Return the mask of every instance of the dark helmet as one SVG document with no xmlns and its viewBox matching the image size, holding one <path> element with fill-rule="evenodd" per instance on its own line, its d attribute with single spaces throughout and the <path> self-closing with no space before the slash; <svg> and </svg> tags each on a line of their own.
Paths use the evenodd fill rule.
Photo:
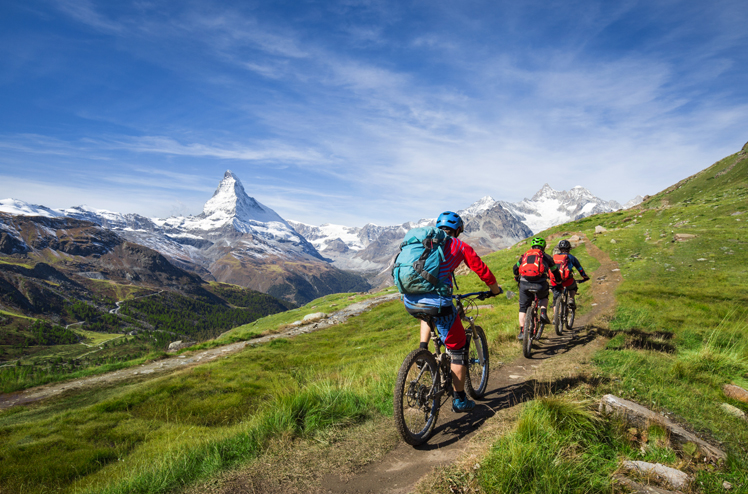
<svg viewBox="0 0 748 494">
<path fill-rule="evenodd" d="M 439 228 L 445 227 L 454 230 L 457 234 L 461 233 L 464 229 L 464 225 L 463 221 L 459 215 L 451 211 L 447 211 L 440 214 L 438 218 L 436 223 L 436 227 Z"/>
<path fill-rule="evenodd" d="M 568 240 L 564 239 L 565 240 L 561 240 L 558 244 L 558 249 L 561 251 L 570 251 L 572 247 L 570 242 Z"/>
<path fill-rule="evenodd" d="M 530 244 L 532 249 L 533 248 L 537 247 L 543 250 L 544 250 L 546 246 L 546 240 L 541 237 L 534 237 L 533 239 L 532 237 Z"/>
</svg>

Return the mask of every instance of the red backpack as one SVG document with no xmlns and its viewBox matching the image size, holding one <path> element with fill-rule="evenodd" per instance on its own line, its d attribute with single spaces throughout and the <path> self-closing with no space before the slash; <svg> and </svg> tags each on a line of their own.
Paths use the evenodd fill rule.
<svg viewBox="0 0 748 494">
<path fill-rule="evenodd" d="M 562 282 L 569 280 L 573 275 L 572 270 L 569 259 L 568 254 L 557 254 L 553 256 L 554 263 L 558 266 Z"/>
<path fill-rule="evenodd" d="M 519 274 L 523 277 L 529 280 L 538 279 L 545 274 L 544 253 L 541 249 L 534 248 L 527 251 L 521 259 L 519 269 Z"/>
</svg>

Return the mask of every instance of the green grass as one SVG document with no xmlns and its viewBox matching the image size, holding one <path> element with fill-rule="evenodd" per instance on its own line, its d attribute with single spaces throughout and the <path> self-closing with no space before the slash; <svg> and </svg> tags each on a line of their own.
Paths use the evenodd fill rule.
<svg viewBox="0 0 748 494">
<path fill-rule="evenodd" d="M 568 410 L 554 418 L 551 408 L 558 408 L 558 398 L 544 399 L 526 405 L 515 430 L 496 441 L 487 456 L 480 460 L 480 472 L 476 479 L 461 470 L 453 475 L 455 489 L 480 488 L 482 492 L 610 492 L 610 477 L 621 458 L 641 459 L 680 468 L 695 476 L 694 492 L 711 493 L 725 492 L 721 482 L 731 482 L 735 492 L 748 492 L 748 423 L 725 413 L 719 406 L 726 402 L 748 413 L 748 404 L 726 398 L 721 389 L 726 383 L 748 386 L 748 246 L 748 160 L 744 154 L 731 156 L 649 200 L 638 208 L 586 218 L 542 232 L 543 236 L 569 231 L 582 231 L 620 265 L 623 282 L 616 292 L 617 307 L 608 325 L 614 337 L 594 358 L 595 370 L 603 375 L 603 384 L 590 392 L 593 399 L 610 392 L 665 413 L 728 452 L 728 462 L 716 469 L 685 453 L 678 455 L 669 447 L 662 430 L 636 431 L 635 439 L 622 427 L 575 419 L 583 412 Z M 686 241 L 676 241 L 675 234 L 692 234 Z M 595 236 L 596 225 L 607 227 L 608 231 Z"/>
<path fill-rule="evenodd" d="M 531 401 L 525 405 L 514 430 L 495 443 L 486 457 L 481 460 L 478 480 L 483 492 L 512 493 L 582 493 L 611 491 L 609 476 L 617 467 L 619 451 L 632 449 L 621 438 L 616 426 L 603 420 L 591 411 L 588 404 L 551 397 Z"/>
<path fill-rule="evenodd" d="M 405 353 L 417 345 L 417 326 L 396 301 L 380 308 L 329 330 L 254 348 L 178 374 L 150 381 L 78 393 L 26 408 L 15 408 L 0 414 L 1 457 L 0 482 L 8 492 L 44 492 L 56 485 L 63 491 L 85 488 L 93 492 L 164 492 L 255 456 L 270 436 L 316 434 L 328 428 L 362 420 L 372 413 L 391 414 L 391 396 L 396 370 Z M 41 471 L 33 465 L 45 465 Z"/>
</svg>

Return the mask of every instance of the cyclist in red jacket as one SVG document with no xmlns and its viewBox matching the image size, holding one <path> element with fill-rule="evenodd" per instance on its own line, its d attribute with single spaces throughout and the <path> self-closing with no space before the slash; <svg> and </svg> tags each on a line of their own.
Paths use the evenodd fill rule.
<svg viewBox="0 0 748 494">
<path fill-rule="evenodd" d="M 456 412 L 467 412 L 474 408 L 475 402 L 468 399 L 464 390 L 464 385 L 467 374 L 466 333 L 450 296 L 441 296 L 436 293 L 414 295 L 410 294 L 403 295 L 403 301 L 408 312 L 417 317 L 425 314 L 433 317 L 438 332 L 451 358 L 452 380 L 454 391 L 452 410 Z M 471 246 L 457 238 L 464 229 L 464 223 L 460 216 L 453 212 L 449 211 L 441 214 L 437 219 L 436 227 L 445 231 L 450 236 L 444 248 L 445 259 L 441 264 L 439 279 L 451 288 L 453 283 L 453 272 L 464 261 L 489 288 L 494 295 L 500 294 L 502 290 L 490 270 L 476 253 Z M 427 349 L 430 336 L 430 328 L 422 318 L 420 334 L 420 347 Z"/>
<path fill-rule="evenodd" d="M 547 315 L 547 310 L 549 290 L 548 277 L 550 272 L 557 283 L 562 283 L 558 268 L 549 254 L 545 253 L 546 241 L 540 237 L 533 237 L 530 243 L 531 249 L 524 253 L 513 267 L 515 280 L 519 282 L 519 319 L 520 333 L 517 339 L 522 339 L 526 314 L 535 296 L 529 290 L 537 290 L 540 310 L 540 320 L 548 325 L 550 321 Z"/>
</svg>

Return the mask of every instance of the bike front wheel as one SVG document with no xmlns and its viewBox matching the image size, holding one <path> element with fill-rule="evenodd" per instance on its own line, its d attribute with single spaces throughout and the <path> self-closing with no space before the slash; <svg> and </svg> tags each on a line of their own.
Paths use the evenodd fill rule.
<svg viewBox="0 0 748 494">
<path fill-rule="evenodd" d="M 396 427 L 406 443 L 415 446 L 422 444 L 427 441 L 432 434 L 437 421 L 440 404 L 437 396 L 439 377 L 439 371 L 435 358 L 427 349 L 416 349 L 406 357 L 399 370 L 394 392 L 394 414 Z"/>
<path fill-rule="evenodd" d="M 523 351 L 524 358 L 530 358 L 531 354 L 532 339 L 536 330 L 536 320 L 537 306 L 535 302 L 532 303 L 526 314 L 525 321 L 525 327 L 523 333 L 523 339 L 522 343 Z"/>
<path fill-rule="evenodd" d="M 475 326 L 473 330 L 472 342 L 469 347 L 468 358 L 468 371 L 465 386 L 467 392 L 473 399 L 479 399 L 483 397 L 487 388 L 489 373 L 489 360 L 487 339 L 483 330 L 480 326 Z"/>
</svg>

